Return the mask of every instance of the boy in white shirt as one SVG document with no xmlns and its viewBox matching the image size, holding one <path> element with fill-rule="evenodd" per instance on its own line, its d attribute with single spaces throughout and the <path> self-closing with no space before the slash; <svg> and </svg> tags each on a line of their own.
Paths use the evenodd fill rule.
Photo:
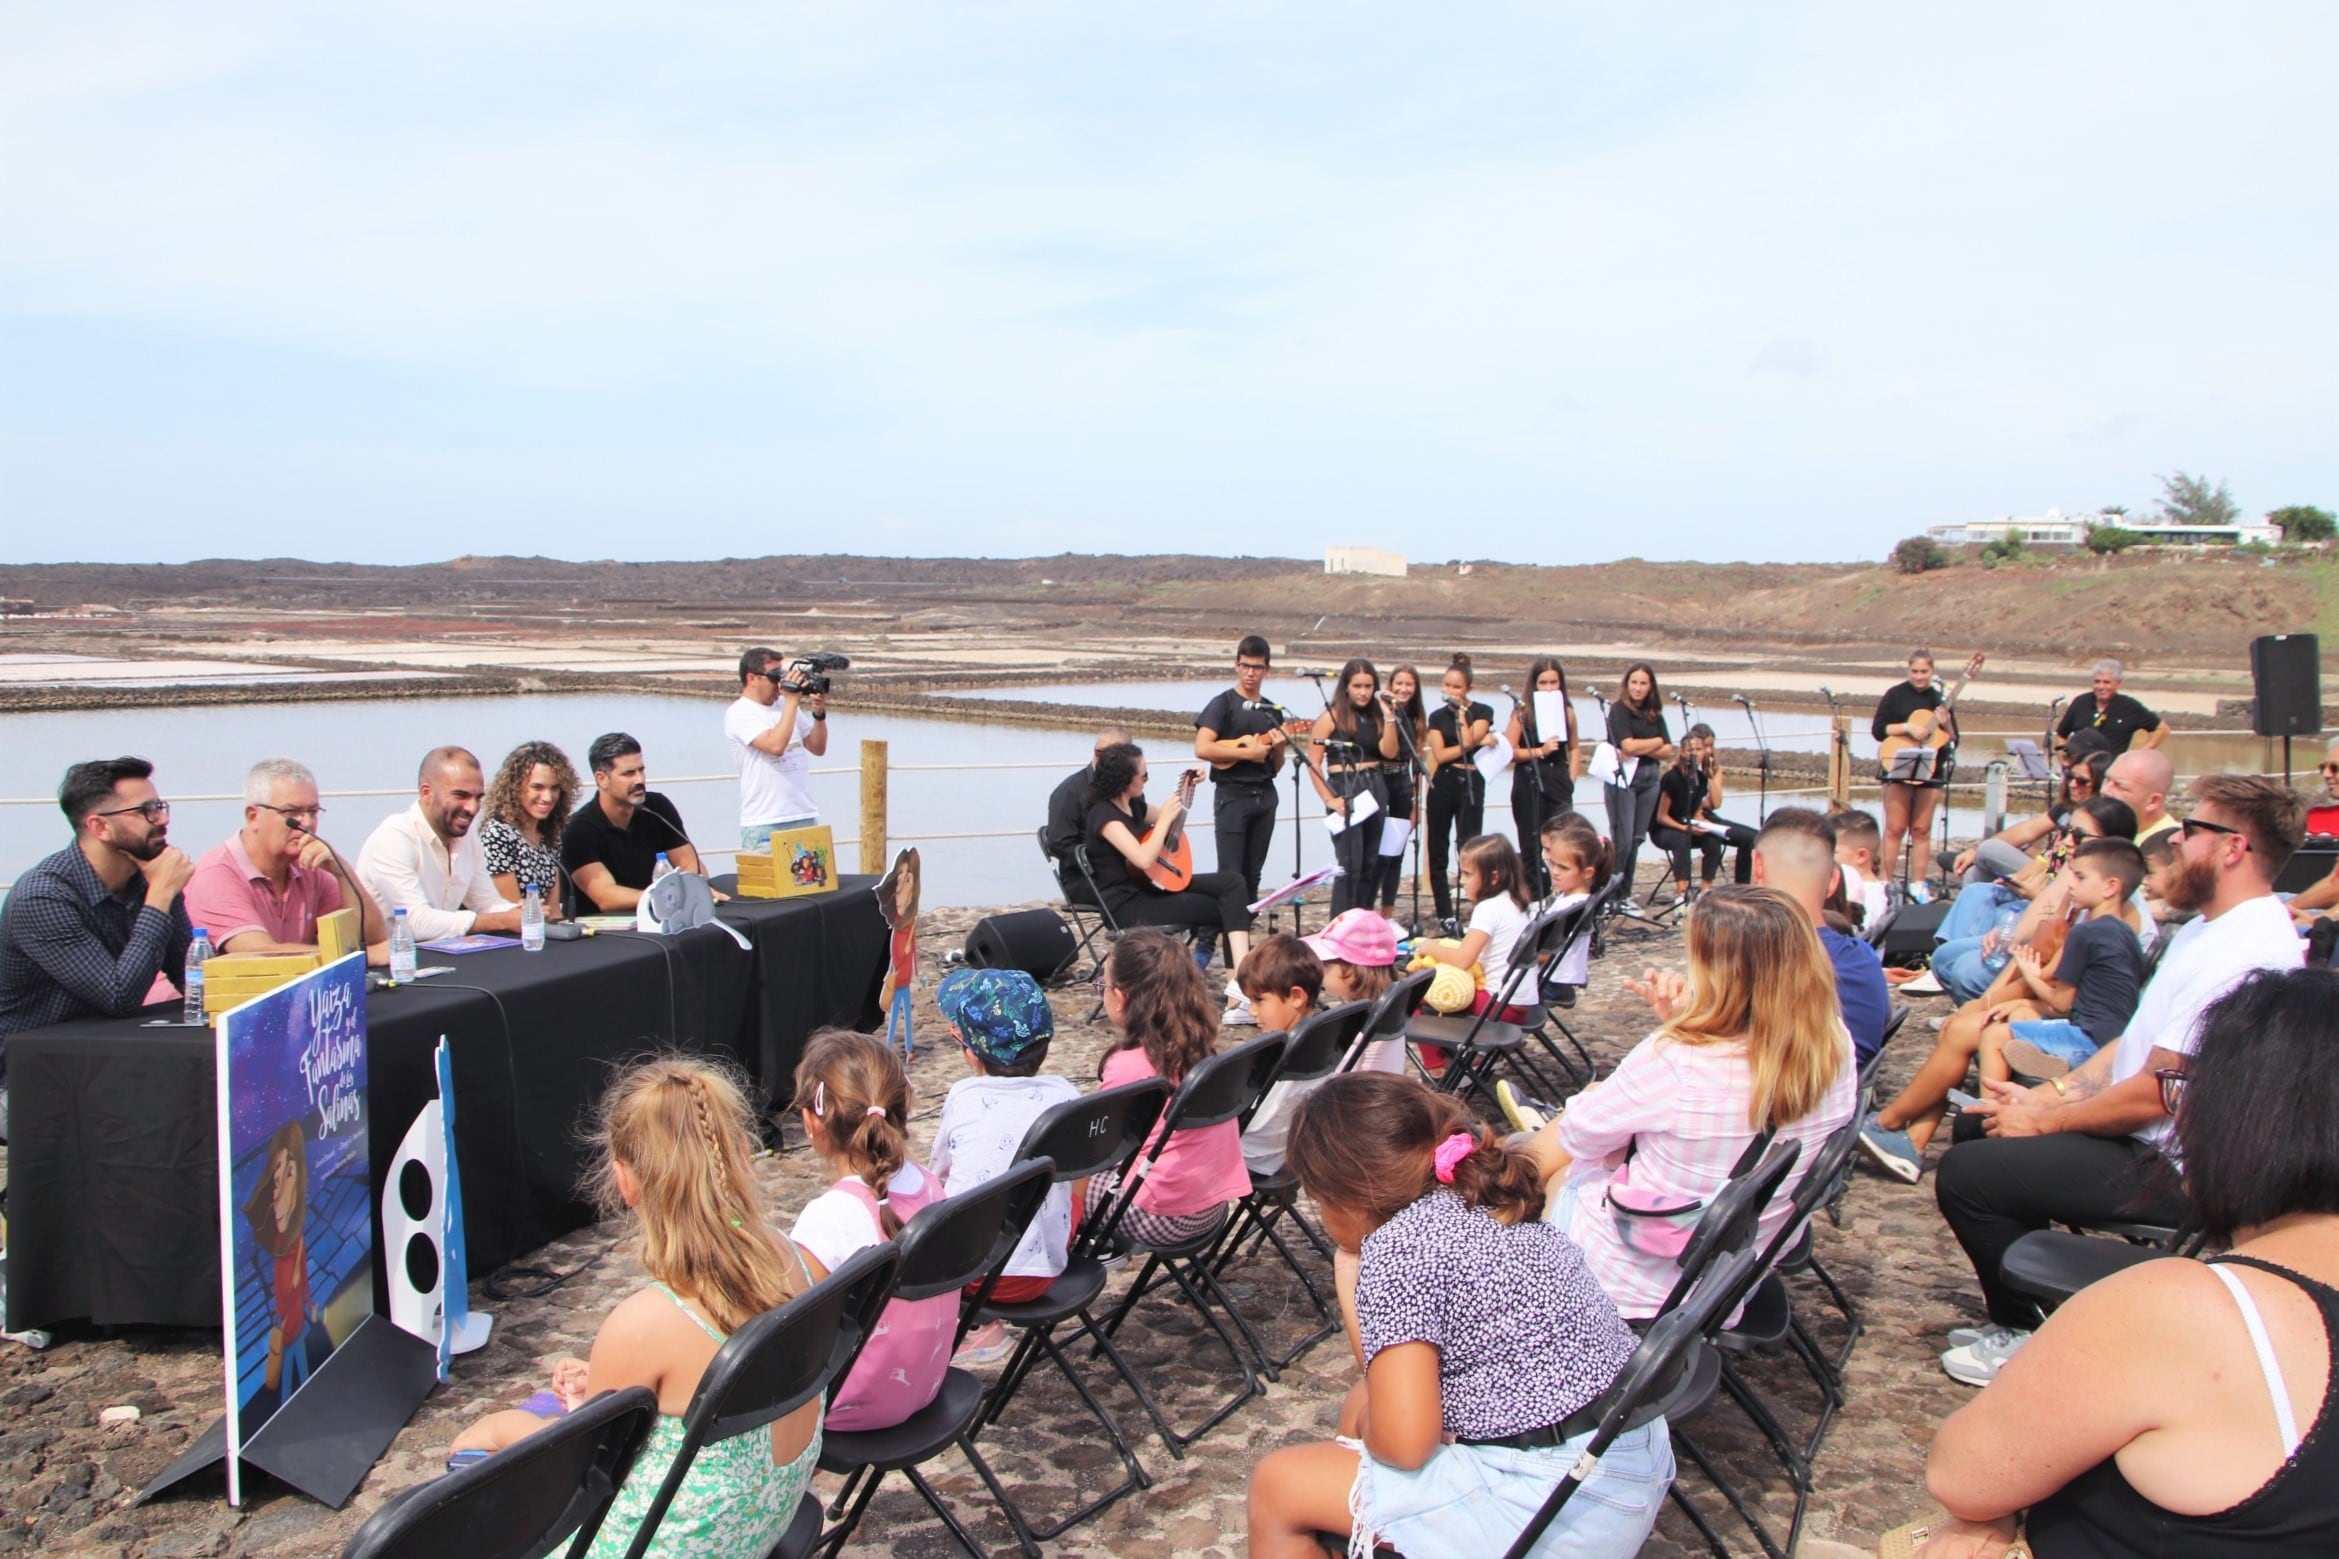
<svg viewBox="0 0 2339 1559">
<path fill-rule="evenodd" d="M 936 1002 L 973 1075 L 949 1088 L 928 1162 L 950 1196 L 977 1186 L 1009 1170 L 1032 1123 L 1050 1107 L 1080 1096 L 1073 1082 L 1041 1073 L 1053 1035 L 1052 1010 L 1034 977 L 1020 970 L 962 968 L 945 975 L 936 990 Z M 1053 1186 L 990 1295 L 994 1302 L 1018 1303 L 1040 1298 L 1064 1270 L 1078 1215 L 1078 1200 L 1071 1185 Z M 1013 1346 L 1004 1323 L 996 1322 L 969 1335 L 953 1362 L 963 1367 L 999 1361 Z"/>
<path fill-rule="evenodd" d="M 1881 846 L 1881 828 L 1872 815 L 1855 809 L 1836 813 L 1829 820 L 1836 829 L 1835 859 L 1842 871 L 1847 899 L 1862 910 L 1862 929 L 1877 926 L 1889 905 L 1886 883 L 1882 882 L 1876 862 Z"/>
</svg>

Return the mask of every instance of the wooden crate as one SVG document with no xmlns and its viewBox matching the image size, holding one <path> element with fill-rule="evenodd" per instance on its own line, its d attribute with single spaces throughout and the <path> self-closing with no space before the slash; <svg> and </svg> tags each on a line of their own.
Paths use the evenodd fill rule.
<svg viewBox="0 0 2339 1559">
<path fill-rule="evenodd" d="M 217 954 L 204 964 L 207 1010 L 216 1014 L 271 991 L 322 966 L 323 960 L 315 953 L 294 954 Z"/>
<path fill-rule="evenodd" d="M 834 891 L 838 883 L 832 830 L 824 824 L 815 827 L 775 832 L 766 852 L 738 854 L 738 894 L 743 898 L 780 899 L 814 895 Z"/>
</svg>

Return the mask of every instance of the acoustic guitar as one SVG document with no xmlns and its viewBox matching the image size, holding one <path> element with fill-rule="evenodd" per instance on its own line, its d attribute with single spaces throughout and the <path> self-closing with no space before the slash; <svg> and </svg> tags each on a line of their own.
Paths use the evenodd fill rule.
<svg viewBox="0 0 2339 1559">
<path fill-rule="evenodd" d="M 1200 769 L 1188 769 L 1181 776 L 1174 790 L 1180 809 L 1165 822 L 1157 821 L 1147 829 L 1141 844 L 1152 841 L 1157 834 L 1161 835 L 1160 851 L 1154 863 L 1144 871 L 1154 886 L 1165 892 L 1178 892 L 1190 887 L 1195 874 L 1191 846 L 1184 829 L 1202 773 Z"/>
<path fill-rule="evenodd" d="M 1985 654 L 1975 653 L 1941 705 L 1934 709 L 1920 709 L 1912 712 L 1904 723 L 1912 734 L 1907 737 L 1889 737 L 1879 744 L 1877 759 L 1880 770 L 1889 770 L 1898 754 L 1915 749 L 1939 750 L 1949 745 L 1952 738 L 1948 718 L 1958 697 L 1984 664 Z"/>
<path fill-rule="evenodd" d="M 1242 761 L 1262 761 L 1266 763 L 1271 777 L 1279 775 L 1290 743 L 1303 740 L 1311 734 L 1313 721 L 1292 720 L 1281 727 L 1287 742 L 1270 744 L 1269 733 L 1248 734 L 1225 740 L 1227 744 L 1242 750 L 1241 758 L 1210 760 L 1210 767 L 1217 772 L 1225 772 Z"/>
</svg>

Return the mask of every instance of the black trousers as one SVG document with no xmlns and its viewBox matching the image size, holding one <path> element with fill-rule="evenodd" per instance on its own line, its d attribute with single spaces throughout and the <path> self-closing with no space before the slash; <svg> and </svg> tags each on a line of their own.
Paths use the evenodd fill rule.
<svg viewBox="0 0 2339 1559">
<path fill-rule="evenodd" d="M 1631 787 L 1603 786 L 1610 827 L 1610 836 L 1615 852 L 1616 869 L 1626 877 L 1628 895 L 1634 878 L 1640 846 L 1648 836 L 1659 798 L 1660 772 L 1654 761 L 1643 760 L 1640 779 Z"/>
<path fill-rule="evenodd" d="M 1513 767 L 1512 805 L 1520 855 L 1531 896 L 1539 899 L 1550 892 L 1548 873 L 1542 854 L 1539 831 L 1547 820 L 1574 809 L 1573 780 L 1555 777 L 1550 771 L 1558 767 L 1556 763 L 1521 762 Z"/>
<path fill-rule="evenodd" d="M 1123 927 L 1197 927 L 1219 932 L 1248 931 L 1254 922 L 1247 905 L 1252 901 L 1240 876 L 1232 872 L 1196 873 L 1188 889 L 1172 893 L 1139 890 L 1111 905 L 1116 921 Z"/>
<path fill-rule="evenodd" d="M 1449 863 L 1461 844 L 1483 832 L 1485 780 L 1474 764 L 1462 760 L 1442 767 L 1431 780 L 1426 810 L 1429 873 L 1437 918 L 1448 919 L 1456 914 L 1448 873 Z"/>
<path fill-rule="evenodd" d="M 1331 913 L 1335 916 L 1351 908 L 1370 907 L 1376 902 L 1381 866 L 1378 850 L 1386 814 L 1387 787 L 1378 768 L 1362 772 L 1328 768 L 1328 777 L 1336 794 L 1351 798 L 1370 793 L 1380 808 L 1361 824 L 1352 824 L 1333 837 L 1333 855 L 1342 872 L 1331 883 Z"/>
<path fill-rule="evenodd" d="M 2037 1325 L 2037 1305 L 2000 1282 L 2000 1266 L 2008 1249 L 2023 1235 L 2058 1222 L 2124 1220 L 2175 1226 L 2183 1221 L 2187 1207 L 2158 1151 L 2132 1137 L 2108 1138 L 2070 1133 L 2030 1138 L 1975 1138 L 1954 1143 L 1935 1176 L 1937 1203 L 1973 1265 L 1994 1323 L 2025 1330 Z"/>
<path fill-rule="evenodd" d="M 1213 830 L 1216 842 L 1218 871 L 1239 875 L 1248 890 L 1245 903 L 1257 901 L 1263 872 L 1271 846 L 1279 800 L 1271 782 L 1222 782 L 1215 784 L 1213 798 Z"/>
<path fill-rule="evenodd" d="M 1709 818 L 1727 829 L 1727 836 L 1658 826 L 1652 829 L 1649 839 L 1671 856 L 1674 882 L 1691 881 L 1690 858 L 1693 850 L 1702 856 L 1702 880 L 1710 885 L 1717 876 L 1725 847 L 1734 847 L 1738 852 L 1734 869 L 1734 882 L 1743 885 L 1751 881 L 1752 849 L 1757 836 L 1755 830 L 1720 818 Z"/>
<path fill-rule="evenodd" d="M 1416 802 L 1416 788 L 1414 775 L 1409 772 L 1388 774 L 1386 783 L 1389 793 L 1387 818 L 1412 821 Z M 1393 909 L 1406 866 L 1406 854 L 1381 857 L 1379 881 L 1379 903 L 1384 912 Z"/>
</svg>

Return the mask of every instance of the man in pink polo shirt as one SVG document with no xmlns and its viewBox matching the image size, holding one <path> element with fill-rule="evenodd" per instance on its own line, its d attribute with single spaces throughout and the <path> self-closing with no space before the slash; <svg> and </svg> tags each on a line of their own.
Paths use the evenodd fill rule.
<svg viewBox="0 0 2339 1559">
<path fill-rule="evenodd" d="M 260 954 L 313 951 L 318 944 L 317 919 L 348 905 L 358 908 L 370 961 L 386 961 L 387 923 L 374 899 L 318 834 L 322 808 L 314 773 L 294 760 L 278 758 L 257 763 L 247 774 L 244 828 L 200 859 L 185 894 L 191 923 L 204 927 L 221 952 Z"/>
</svg>

